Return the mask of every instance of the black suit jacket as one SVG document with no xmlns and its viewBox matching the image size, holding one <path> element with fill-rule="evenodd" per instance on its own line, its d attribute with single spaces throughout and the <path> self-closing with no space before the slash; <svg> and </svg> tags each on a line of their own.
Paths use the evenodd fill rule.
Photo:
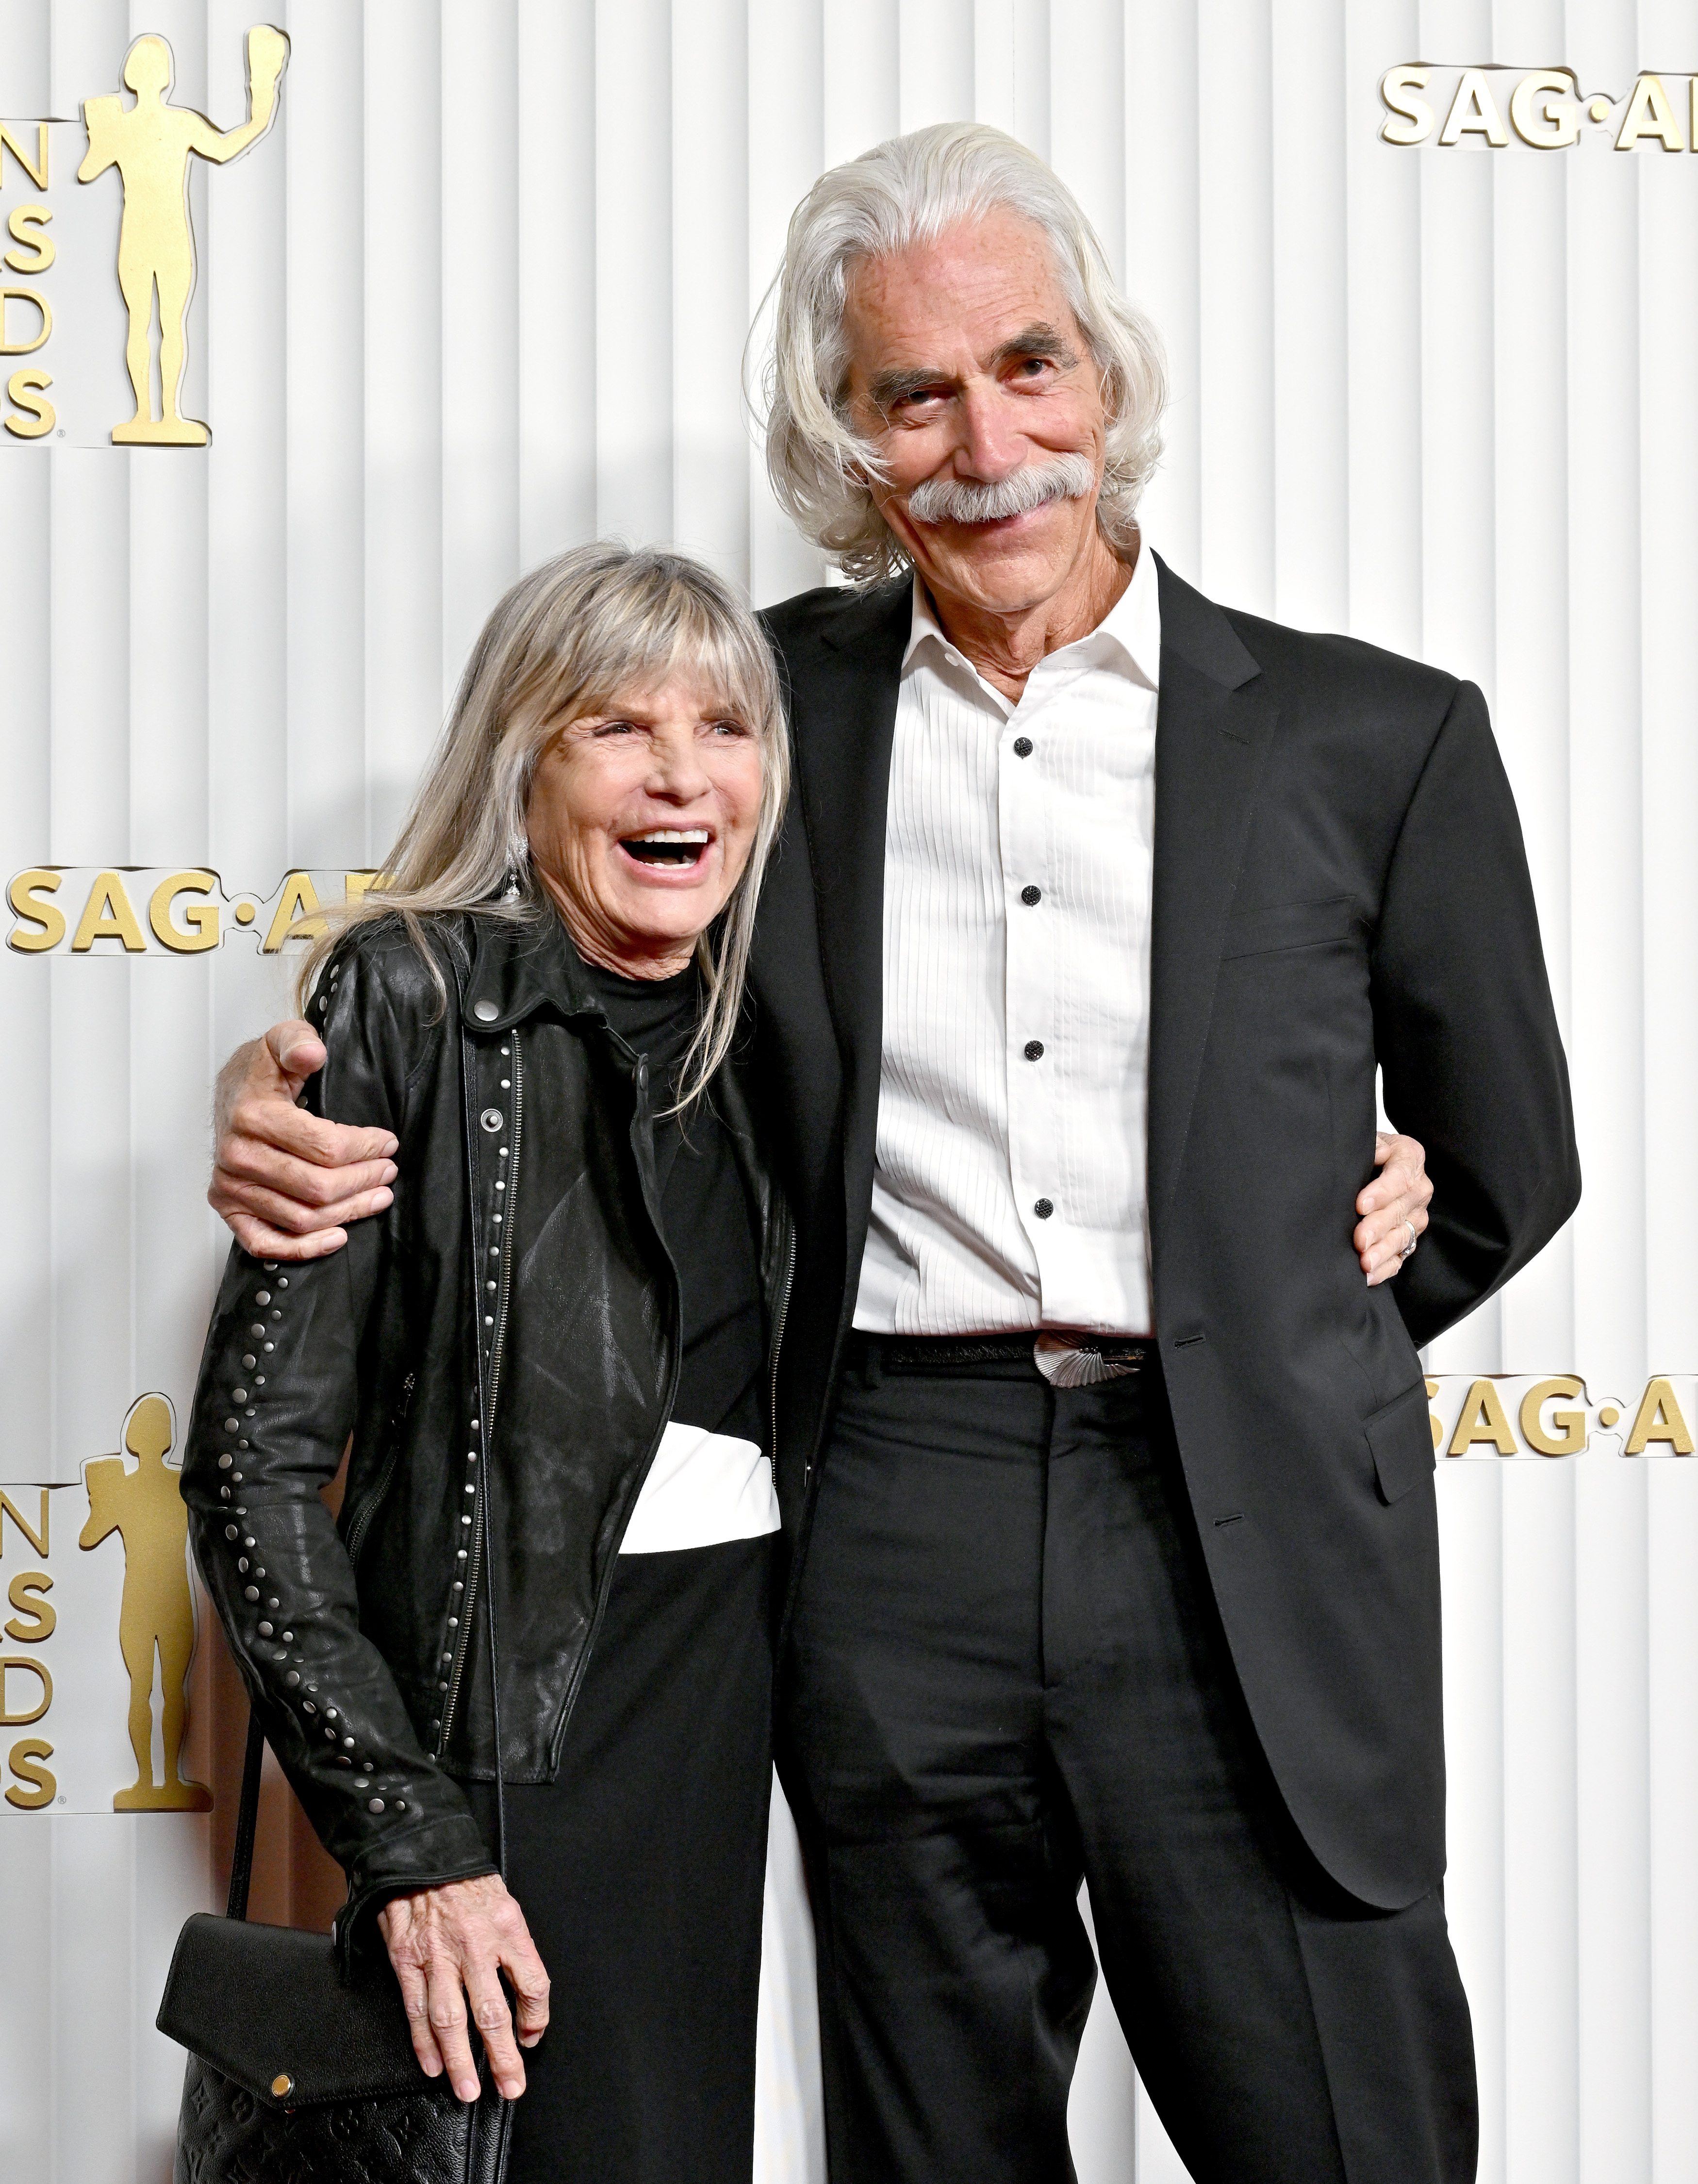
<svg viewBox="0 0 1698 2184">
<path fill-rule="evenodd" d="M 1569 1095 L 1517 818 L 1479 691 L 1439 671 L 1346 639 L 1305 634 L 1219 608 L 1159 566 L 1161 609 L 1147 1176 L 1156 1329 L 1186 1478 L 1223 1624 L 1262 1744 L 1295 1822 L 1327 1869 L 1362 1901 L 1391 1908 L 1431 1889 L 1444 1871 L 1444 1768 L 1434 1457 L 1417 1350 L 1536 1254 L 1572 1212 L 1580 1188 Z M 789 682 L 797 788 L 765 894 L 753 963 L 774 1131 L 798 1215 L 800 1254 L 782 1372 L 777 1479 L 799 1568 L 859 1279 L 873 1178 L 881 1056 L 883 847 L 892 738 L 911 592 L 906 579 L 864 591 L 818 590 L 765 617 Z M 1372 1172 L 1377 1064 L 1389 1117 L 1424 1142 L 1436 1191 L 1422 1246 L 1395 1284 L 1368 1290 L 1351 1245 L 1354 1197 Z"/>
</svg>

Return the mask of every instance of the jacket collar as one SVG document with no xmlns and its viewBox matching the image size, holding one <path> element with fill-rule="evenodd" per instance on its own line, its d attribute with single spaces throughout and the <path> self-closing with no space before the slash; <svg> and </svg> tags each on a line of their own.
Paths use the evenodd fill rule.
<svg viewBox="0 0 1698 2184">
<path fill-rule="evenodd" d="M 1151 551 L 1139 550 L 1129 582 L 1095 627 L 1063 648 L 1057 657 L 1065 664 L 1100 667 L 1127 677 L 1152 691 L 1159 688 L 1160 621 L 1159 603 L 1160 566 Z M 924 649 L 947 660 L 953 660 L 1008 716 L 1016 709 L 1016 701 L 997 691 L 960 659 L 938 618 L 929 595 L 916 572 L 913 579 L 910 632 L 900 662 L 905 677 L 916 655 Z"/>
<path fill-rule="evenodd" d="M 590 1016 L 605 1022 L 605 1013 L 561 919 L 548 907 L 532 923 L 518 923 L 488 916 L 469 916 L 470 961 L 463 975 L 462 1013 L 465 1030 L 478 1034 L 498 1034 L 544 1009 L 563 1017 Z"/>
<path fill-rule="evenodd" d="M 799 738 L 799 785 L 821 906 L 821 940 L 832 1011 L 849 1074 L 876 1077 L 882 1034 L 882 944 L 888 788 L 902 661 L 913 627 L 913 583 L 905 577 L 849 599 L 820 625 L 818 649 L 795 646 L 788 660 L 805 735 Z M 1224 612 L 1151 555 L 1159 584 L 1161 637 L 1157 762 L 1157 896 L 1166 903 L 1176 957 L 1185 954 L 1183 925 L 1206 895 L 1230 896 L 1242 850 L 1249 807 L 1237 778 L 1245 767 L 1235 753 L 1251 752 L 1255 772 L 1274 716 L 1252 688 L 1261 671 Z M 1163 887 L 1161 881 L 1194 878 L 1201 886 Z"/>
<path fill-rule="evenodd" d="M 1228 690 L 1235 690 L 1261 673 L 1261 666 L 1240 639 L 1224 610 L 1183 580 L 1156 554 L 1153 558 L 1159 582 L 1161 643 L 1164 664 L 1170 655 L 1183 660 L 1208 680 Z"/>
</svg>

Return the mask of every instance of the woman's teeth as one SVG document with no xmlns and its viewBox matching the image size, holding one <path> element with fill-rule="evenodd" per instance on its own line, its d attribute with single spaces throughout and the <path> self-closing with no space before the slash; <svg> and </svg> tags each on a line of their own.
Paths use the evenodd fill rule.
<svg viewBox="0 0 1698 2184">
<path fill-rule="evenodd" d="M 680 829 L 656 829 L 622 839 L 621 847 L 637 861 L 646 863 L 690 864 L 697 861 L 710 839 L 706 828 Z"/>
</svg>

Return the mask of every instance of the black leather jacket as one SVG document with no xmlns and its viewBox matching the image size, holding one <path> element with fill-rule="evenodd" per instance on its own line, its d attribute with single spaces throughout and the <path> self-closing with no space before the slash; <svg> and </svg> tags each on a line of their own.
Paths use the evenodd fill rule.
<svg viewBox="0 0 1698 2184">
<path fill-rule="evenodd" d="M 334 956 L 312 1006 L 330 1056 L 309 1094 L 315 1112 L 393 1130 L 399 1140 L 394 1203 L 383 1216 L 351 1226 L 344 1250 L 317 1262 L 281 1267 L 232 1249 L 204 1352 L 182 1480 L 198 1564 L 271 1743 L 324 1844 L 349 1875 L 340 1942 L 351 1948 L 359 1912 L 393 1893 L 492 1870 L 490 1853 L 455 1780 L 493 1774 L 482 1548 L 486 1482 L 498 1621 L 503 1760 L 507 1780 L 553 1780 L 628 1516 L 672 1406 L 681 1340 L 676 1278 L 658 1223 L 647 1066 L 609 1027 L 563 928 L 552 916 L 528 928 L 470 915 L 426 922 L 448 1000 L 397 919 L 359 928 Z M 794 1257 L 789 1217 L 755 1145 L 747 1087 L 726 1069 L 713 1090 L 760 1211 L 770 1352 L 774 1369 Z M 350 1458 L 339 1523 L 320 1497 L 347 1449 Z"/>
</svg>

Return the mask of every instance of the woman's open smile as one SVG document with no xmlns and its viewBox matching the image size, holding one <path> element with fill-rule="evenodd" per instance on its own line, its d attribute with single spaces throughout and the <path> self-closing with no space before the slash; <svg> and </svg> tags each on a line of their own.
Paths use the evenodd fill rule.
<svg viewBox="0 0 1698 2184">
<path fill-rule="evenodd" d="M 713 831 L 707 827 L 685 829 L 654 829 L 622 838 L 620 848 L 640 867 L 657 875 L 670 872 L 695 873 L 705 858 L 713 838 Z"/>
<path fill-rule="evenodd" d="M 635 979 L 665 977 L 689 962 L 697 939 L 722 911 L 747 862 L 759 820 L 761 786 L 760 741 L 750 727 L 727 710 L 724 695 L 694 672 L 621 690 L 595 711 L 564 723 L 538 761 L 527 812 L 527 832 L 535 868 L 583 956 Z"/>
</svg>

